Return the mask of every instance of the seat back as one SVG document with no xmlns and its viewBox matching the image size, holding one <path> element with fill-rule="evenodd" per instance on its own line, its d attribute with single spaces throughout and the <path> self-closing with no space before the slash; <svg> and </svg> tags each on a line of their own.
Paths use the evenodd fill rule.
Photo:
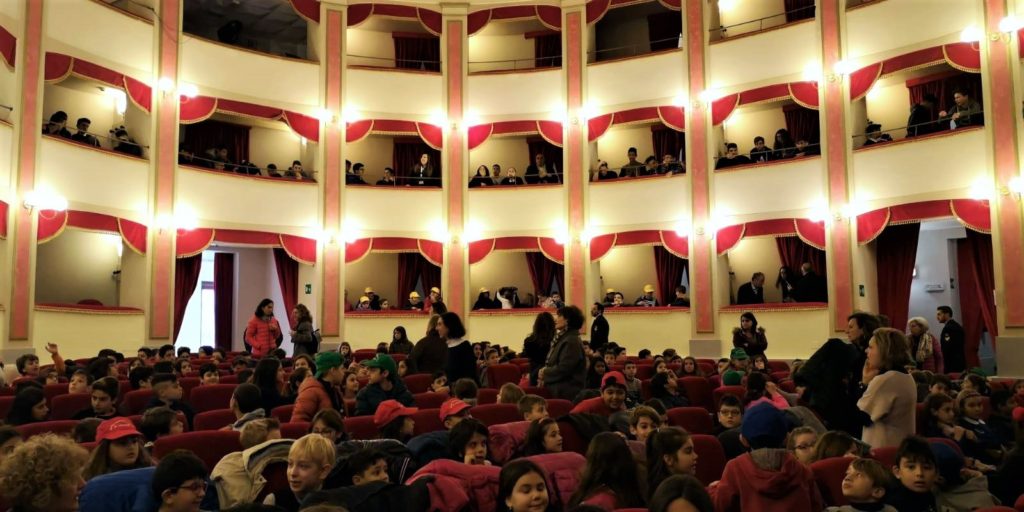
<svg viewBox="0 0 1024 512">
<path fill-rule="evenodd" d="M 489 435 L 489 453 L 493 461 L 498 464 L 502 465 L 517 456 L 525 440 L 526 433 L 531 423 L 526 421 L 499 424 L 488 427 Z"/>
<path fill-rule="evenodd" d="M 440 409 L 436 408 L 421 409 L 412 415 L 414 422 L 414 435 L 419 435 L 440 430 L 444 430 L 444 425 L 440 418 Z"/>
<path fill-rule="evenodd" d="M 219 380 L 219 384 L 238 384 L 238 376 L 233 374 L 229 374 L 227 375 L 222 375 Z"/>
<path fill-rule="evenodd" d="M 929 443 L 940 443 L 946 445 L 952 449 L 961 456 L 965 455 L 964 454 L 961 447 L 955 440 L 948 438 L 932 437 L 934 438 L 927 438 Z"/>
<path fill-rule="evenodd" d="M 68 394 L 69 385 L 66 383 L 59 383 L 55 384 L 48 384 L 44 386 L 44 395 L 48 404 L 52 405 L 52 401 L 53 397 L 64 394 Z"/>
<path fill-rule="evenodd" d="M 768 360 L 767 365 L 770 372 L 789 372 L 790 368 L 789 364 L 785 361 L 781 360 Z"/>
<path fill-rule="evenodd" d="M 54 420 L 49 421 L 25 424 L 16 427 L 16 429 L 21 435 L 24 441 L 34 436 L 46 433 L 51 433 L 63 436 L 69 436 L 80 421 L 76 420 Z"/>
<path fill-rule="evenodd" d="M 290 422 L 294 408 L 294 404 L 289 404 L 276 407 L 270 412 L 271 416 L 278 419 L 279 422 L 284 423 Z"/>
<path fill-rule="evenodd" d="M 199 377 L 191 376 L 186 377 L 179 377 L 178 382 L 182 389 L 182 394 L 183 400 L 188 401 L 191 399 L 191 393 L 193 389 L 200 386 L 201 381 Z M 197 371 L 198 367 L 196 367 Z"/>
<path fill-rule="evenodd" d="M 884 468 L 892 468 L 896 462 L 896 455 L 898 448 L 894 446 L 884 447 L 872 448 L 870 452 L 870 456 L 881 463 Z"/>
<path fill-rule="evenodd" d="M 563 452 L 574 452 L 585 456 L 588 446 L 588 440 L 582 437 L 575 428 L 571 422 L 567 421 L 558 421 L 559 429 L 563 439 Z"/>
<path fill-rule="evenodd" d="M 713 410 L 717 411 L 719 403 L 724 396 L 728 394 L 734 395 L 742 401 L 746 393 L 746 388 L 742 386 L 721 386 L 712 390 L 712 395 L 714 408 Z"/>
<path fill-rule="evenodd" d="M 667 410 L 668 421 L 670 425 L 681 427 L 691 434 L 712 434 L 714 427 L 708 410 L 701 407 L 678 407 Z"/>
<path fill-rule="evenodd" d="M 424 475 L 439 475 L 452 477 L 461 483 L 470 499 L 470 510 L 477 512 L 488 512 L 497 510 L 497 498 L 499 482 L 500 466 L 472 466 L 456 461 L 440 459 L 431 462 L 421 468 L 412 476 L 413 480 Z"/>
<path fill-rule="evenodd" d="M 242 450 L 238 432 L 229 430 L 230 431 L 212 431 L 190 432 L 158 438 L 153 447 L 152 454 L 157 460 L 178 449 L 184 449 L 192 452 L 204 462 L 207 468 L 213 468 L 226 454 Z"/>
<path fill-rule="evenodd" d="M 716 481 L 720 480 L 727 461 L 724 450 L 721 444 L 715 436 L 702 434 L 692 434 L 691 438 L 694 444 L 694 450 L 698 456 L 698 462 L 696 470 L 696 476 L 700 481 L 706 485 Z"/>
<path fill-rule="evenodd" d="M 261 474 L 265 481 L 264 485 L 258 494 L 255 503 L 262 503 L 266 496 L 277 492 L 290 491 L 287 472 L 288 465 L 287 461 L 275 461 L 267 464 L 264 468 Z"/>
<path fill-rule="evenodd" d="M 513 404 L 486 404 L 474 406 L 470 410 L 470 414 L 487 426 L 518 421 L 522 421 L 522 415 L 519 413 L 518 406 Z"/>
<path fill-rule="evenodd" d="M 182 424 L 183 432 L 190 432 L 188 423 L 187 418 L 184 413 L 180 411 L 176 411 L 176 417 L 178 421 Z M 132 415 L 126 417 L 132 421 L 136 428 L 141 431 L 143 415 L 139 414 L 140 415 Z"/>
<path fill-rule="evenodd" d="M 552 397 L 548 389 L 544 387 L 527 386 L 522 388 L 525 394 L 533 394 L 542 397 L 546 399 L 551 399 Z"/>
<path fill-rule="evenodd" d="M 132 415 L 141 414 L 150 400 L 155 396 L 152 389 L 131 390 L 123 395 L 121 409 L 127 415 Z"/>
<path fill-rule="evenodd" d="M 500 389 L 502 385 L 510 382 L 514 384 L 518 384 L 522 375 L 518 366 L 514 364 L 495 364 L 487 367 L 488 388 Z"/>
<path fill-rule="evenodd" d="M 649 364 L 637 364 L 637 369 L 636 378 L 642 380 L 647 380 L 653 377 L 655 370 L 653 365 Z"/>
<path fill-rule="evenodd" d="M 536 464 L 545 472 L 550 498 L 558 501 L 552 501 L 557 504 L 556 509 L 561 510 L 565 508 L 573 494 L 579 486 L 581 478 L 581 468 L 586 466 L 586 457 L 577 453 L 567 452 L 537 455 L 526 458 Z"/>
<path fill-rule="evenodd" d="M 233 424 L 236 420 L 234 412 L 230 409 L 218 409 L 216 410 L 206 411 L 196 414 L 193 420 L 193 430 L 197 431 L 218 430 L 222 428 Z"/>
<path fill-rule="evenodd" d="M 197 413 L 226 408 L 229 406 L 231 397 L 237 385 L 235 384 L 214 384 L 212 385 L 200 386 L 193 389 L 189 402 L 193 409 Z"/>
<path fill-rule="evenodd" d="M 551 418 L 560 418 L 570 413 L 570 412 L 574 406 L 570 400 L 562 399 L 546 399 L 548 413 Z M 521 414 L 519 419 L 522 419 Z"/>
<path fill-rule="evenodd" d="M 691 377 L 693 376 L 679 379 L 682 389 L 684 389 L 687 397 L 691 405 L 697 407 L 701 407 L 708 411 L 712 411 L 716 410 L 713 398 L 711 385 L 707 379 L 703 377 Z"/>
<path fill-rule="evenodd" d="M 848 468 L 853 459 L 848 457 L 833 457 L 817 461 L 811 464 L 811 469 L 823 498 L 827 506 L 844 506 L 849 504 L 848 499 L 842 494 L 842 483 Z"/>
<path fill-rule="evenodd" d="M 289 422 L 285 423 L 281 423 L 281 436 L 285 439 L 298 439 L 309 433 L 311 426 L 310 422 Z"/>
<path fill-rule="evenodd" d="M 430 391 L 430 386 L 433 381 L 432 374 L 420 373 L 418 374 L 407 375 L 403 380 L 410 393 L 416 394 Z"/>
<path fill-rule="evenodd" d="M 716 365 L 707 363 L 698 362 L 698 367 L 703 375 L 707 376 L 712 374 L 716 372 Z"/>
<path fill-rule="evenodd" d="M 493 404 L 497 403 L 498 394 L 498 390 L 493 388 L 479 388 L 477 395 L 477 401 L 478 405 Z"/>
<path fill-rule="evenodd" d="M 425 392 L 413 395 L 416 407 L 423 408 L 440 408 L 441 405 L 451 397 L 447 393 Z"/>
<path fill-rule="evenodd" d="M 353 440 L 367 440 L 376 438 L 378 429 L 374 424 L 372 416 L 359 416 L 355 417 L 348 417 L 344 419 L 344 424 L 345 430 Z"/>
<path fill-rule="evenodd" d="M 91 407 L 91 394 L 82 393 L 80 394 L 68 394 L 55 396 L 51 403 L 51 407 L 50 420 L 70 420 L 74 415 L 83 410 Z"/>
<path fill-rule="evenodd" d="M 15 396 L 0 396 L 0 419 L 6 419 L 13 405 L 14 400 Z"/>
</svg>

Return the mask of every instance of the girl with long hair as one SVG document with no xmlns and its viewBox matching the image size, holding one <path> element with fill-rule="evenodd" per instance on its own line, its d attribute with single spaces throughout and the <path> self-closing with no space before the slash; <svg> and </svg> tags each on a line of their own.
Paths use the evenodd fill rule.
<svg viewBox="0 0 1024 512">
<path fill-rule="evenodd" d="M 143 435 L 137 430 L 130 419 L 122 417 L 115 417 L 101 423 L 97 429 L 96 438 L 99 443 L 93 450 L 83 472 L 83 479 L 89 480 L 97 476 L 124 470 L 136 469 L 155 465 L 144 445 Z"/>
<path fill-rule="evenodd" d="M 307 354 L 315 354 L 318 348 L 314 334 L 312 314 L 304 304 L 297 304 L 292 312 L 292 316 L 294 328 L 290 333 L 293 346 L 294 355 Z"/>
<path fill-rule="evenodd" d="M 252 355 L 256 358 L 263 358 L 279 346 L 282 339 L 282 332 L 279 322 L 274 316 L 274 302 L 268 298 L 264 298 L 257 306 L 253 316 L 248 322 L 245 332 L 244 340 L 251 348 Z"/>
<path fill-rule="evenodd" d="M 648 437 L 646 445 L 647 473 L 647 486 L 650 491 L 656 490 L 663 481 L 673 475 L 694 475 L 698 457 L 694 449 L 693 441 L 686 431 L 677 427 L 664 427 L 658 429 Z"/>
<path fill-rule="evenodd" d="M 387 353 L 394 354 L 410 354 L 413 349 L 413 345 L 407 335 L 406 329 L 402 326 L 394 327 L 392 339 Z"/>
<path fill-rule="evenodd" d="M 263 407 L 264 411 L 268 413 L 277 407 L 291 402 L 282 394 L 282 390 L 286 389 L 287 379 L 282 364 L 276 357 L 266 357 L 258 362 L 254 370 L 252 382 L 260 388 Z"/>
<path fill-rule="evenodd" d="M 523 448 L 523 452 L 525 456 L 529 456 L 550 453 L 558 453 L 562 451 L 563 445 L 563 441 L 557 421 L 549 417 L 532 421 L 527 430 Z"/>
<path fill-rule="evenodd" d="M 46 421 L 49 413 L 49 409 L 46 403 L 46 399 L 42 389 L 35 386 L 27 386 L 20 390 L 16 395 L 10 411 L 7 416 L 6 423 L 15 426 L 39 422 Z"/>
<path fill-rule="evenodd" d="M 503 466 L 499 476 L 499 490 L 497 498 L 498 511 L 507 512 L 553 512 L 555 508 L 552 503 L 547 488 L 547 481 L 544 473 L 534 462 L 524 459 L 517 459 Z"/>
<path fill-rule="evenodd" d="M 554 316 L 550 313 L 545 311 L 538 314 L 535 318 L 533 325 L 531 334 L 524 339 L 524 343 L 522 355 L 530 360 L 530 381 L 531 385 L 537 385 L 537 372 L 544 366 L 546 358 L 556 333 Z"/>
<path fill-rule="evenodd" d="M 643 484 L 638 475 L 637 467 L 626 441 L 616 433 L 604 432 L 596 435 L 591 441 L 587 451 L 587 461 L 578 488 L 571 498 L 568 505 L 572 507 L 582 504 L 593 504 L 609 510 L 624 508 L 644 507 L 645 503 L 641 489 Z"/>
</svg>

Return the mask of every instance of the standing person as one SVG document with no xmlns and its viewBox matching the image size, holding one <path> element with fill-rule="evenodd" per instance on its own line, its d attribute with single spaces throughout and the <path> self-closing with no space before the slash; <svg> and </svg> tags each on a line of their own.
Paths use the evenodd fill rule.
<svg viewBox="0 0 1024 512">
<path fill-rule="evenodd" d="M 940 306 L 937 310 L 936 317 L 937 321 L 944 325 L 940 335 L 941 351 L 944 357 L 944 371 L 950 373 L 957 372 L 961 373 L 966 369 L 965 335 L 964 329 L 953 317 L 953 310 L 948 306 Z"/>
<path fill-rule="evenodd" d="M 468 378 L 476 382 L 478 381 L 476 358 L 472 345 L 469 341 L 464 339 L 466 331 L 461 319 L 456 313 L 448 312 L 440 316 L 437 326 L 437 330 L 440 337 L 445 340 L 447 348 L 447 361 L 444 368 L 449 382 L 454 382 L 463 378 Z"/>
<path fill-rule="evenodd" d="M 434 167 L 427 153 L 423 153 L 420 157 L 419 161 L 410 169 L 409 177 L 405 179 L 406 185 L 415 186 L 436 186 Z"/>
<path fill-rule="evenodd" d="M 555 336 L 555 320 L 551 313 L 544 311 L 536 315 L 531 334 L 524 341 L 522 355 L 530 360 L 530 384 L 536 386 L 538 381 L 537 374 L 544 364 Z"/>
<path fill-rule="evenodd" d="M 765 279 L 764 273 L 757 272 L 752 275 L 750 282 L 743 284 L 738 288 L 736 305 L 755 304 L 764 304 L 764 292 L 763 287 Z"/>
<path fill-rule="evenodd" d="M 282 332 L 278 321 L 274 316 L 274 302 L 268 298 L 264 298 L 259 304 L 247 325 L 245 333 L 245 341 L 252 347 L 251 351 L 253 356 L 257 358 L 262 358 L 278 347 L 282 338 Z"/>
<path fill-rule="evenodd" d="M 929 323 L 922 317 L 913 317 L 908 322 L 908 341 L 911 347 L 913 358 L 919 370 L 923 370 L 938 374 L 944 374 L 944 362 L 942 350 L 940 343 L 929 331 Z"/>
<path fill-rule="evenodd" d="M 607 320 L 604 316 L 605 305 L 596 302 L 592 305 L 591 314 L 594 318 L 591 329 L 590 347 L 593 351 L 598 352 L 602 351 L 609 339 L 610 326 Z"/>
<path fill-rule="evenodd" d="M 302 304 L 297 304 L 293 311 L 292 315 L 295 321 L 295 327 L 290 333 L 293 346 L 293 353 L 295 357 L 302 354 L 316 354 L 318 350 L 313 328 L 313 322 L 311 313 L 306 306 Z"/>
<path fill-rule="evenodd" d="M 778 277 L 774 286 L 781 291 L 783 302 L 795 302 L 794 294 L 798 280 L 794 276 L 791 270 L 787 267 L 784 266 L 779 269 Z"/>
<path fill-rule="evenodd" d="M 586 367 L 584 351 L 579 336 L 579 331 L 583 326 L 583 313 L 575 306 L 566 306 L 559 309 L 555 318 L 556 337 L 546 360 L 545 367 L 539 370 L 538 378 L 551 393 L 553 398 L 559 398 L 572 400 L 585 386 Z"/>
<path fill-rule="evenodd" d="M 793 294 L 793 298 L 798 302 L 827 302 L 827 284 L 824 278 L 815 273 L 812 265 L 805 261 L 801 266 L 801 275 Z"/>
<path fill-rule="evenodd" d="M 906 371 L 906 366 L 910 363 L 909 352 L 910 348 L 905 336 L 897 330 L 889 328 L 881 328 L 876 330 L 868 345 L 867 358 L 863 370 L 863 384 L 866 388 L 863 395 L 857 403 L 858 408 L 866 414 L 862 440 L 875 448 L 890 446 L 898 446 L 903 439 L 914 434 L 917 396 L 916 384 L 913 379 Z"/>
<path fill-rule="evenodd" d="M 740 320 L 740 327 L 733 329 L 733 345 L 737 348 L 743 348 L 749 357 L 753 358 L 758 355 L 764 355 L 768 345 L 764 328 L 758 325 L 756 318 L 753 313 L 748 311 L 742 314 Z"/>
<path fill-rule="evenodd" d="M 81 475 L 89 454 L 69 438 L 50 434 L 43 434 L 32 438 L 16 448 L 0 463 L 0 489 L 12 511 L 25 512 L 70 512 L 79 510 L 78 496 L 85 484 Z"/>
<path fill-rule="evenodd" d="M 939 122 L 948 125 L 948 129 L 953 130 L 967 126 L 978 125 L 984 125 L 981 103 L 969 97 L 967 93 L 962 90 L 955 90 L 953 95 L 955 104 L 949 112 L 945 111 L 939 111 Z"/>
<path fill-rule="evenodd" d="M 413 349 L 413 345 L 407 335 L 406 329 L 402 326 L 397 326 L 393 331 L 393 337 L 388 352 L 391 354 L 410 354 Z"/>
<path fill-rule="evenodd" d="M 935 132 L 937 127 L 933 119 L 933 108 L 938 104 L 938 100 L 934 94 L 927 93 L 922 96 L 922 101 L 912 106 L 907 123 L 907 137 L 912 137 L 920 135 L 924 135 Z"/>
<path fill-rule="evenodd" d="M 447 344 L 439 335 L 436 327 L 440 319 L 439 315 L 433 315 L 429 319 L 425 335 L 415 345 L 408 360 L 413 370 L 417 372 L 433 374 L 444 369 L 448 354 Z"/>
</svg>

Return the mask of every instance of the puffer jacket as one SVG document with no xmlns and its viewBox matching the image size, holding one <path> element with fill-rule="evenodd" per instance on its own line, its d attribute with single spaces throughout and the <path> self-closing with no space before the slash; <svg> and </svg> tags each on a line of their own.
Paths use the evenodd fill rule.
<svg viewBox="0 0 1024 512">
<path fill-rule="evenodd" d="M 220 504 L 224 509 L 245 503 L 252 503 L 261 492 L 266 482 L 262 475 L 263 470 L 271 463 L 280 462 L 287 462 L 288 453 L 294 440 L 288 439 L 273 439 L 242 451 L 229 453 L 216 465 L 211 473 L 211 477 L 216 487 Z"/>
<path fill-rule="evenodd" d="M 395 483 L 403 483 L 418 469 L 410 451 L 405 445 L 398 441 L 389 439 L 380 439 L 378 440 L 357 440 L 342 442 L 336 446 L 337 459 L 335 464 L 324 483 L 324 488 L 333 488 L 352 485 L 352 474 L 348 466 L 349 459 L 356 452 L 366 448 L 373 448 L 384 452 L 387 457 L 389 480 Z"/>
<path fill-rule="evenodd" d="M 437 460 L 425 466 L 414 474 L 412 480 L 414 481 L 426 475 L 433 475 L 441 477 L 451 477 L 460 482 L 469 497 L 469 510 L 476 512 L 491 512 L 497 510 L 497 497 L 499 489 L 499 477 L 501 468 L 497 466 L 468 465 L 461 462 L 449 460 Z M 449 509 L 454 511 L 459 509 Z"/>
<path fill-rule="evenodd" d="M 307 378 L 300 385 L 290 421 L 295 422 L 310 422 L 319 411 L 329 409 L 344 410 L 344 404 L 336 389 L 329 383 L 320 379 L 311 379 Z"/>
<path fill-rule="evenodd" d="M 526 458 L 539 466 L 544 472 L 552 502 L 557 504 L 556 509 L 566 508 L 572 495 L 578 489 L 581 479 L 581 469 L 586 466 L 586 459 L 583 455 L 573 452 L 563 452 L 535 455 Z"/>
</svg>

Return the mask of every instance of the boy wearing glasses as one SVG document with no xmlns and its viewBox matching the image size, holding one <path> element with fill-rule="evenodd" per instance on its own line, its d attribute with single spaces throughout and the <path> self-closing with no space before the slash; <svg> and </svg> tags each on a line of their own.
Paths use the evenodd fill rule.
<svg viewBox="0 0 1024 512">
<path fill-rule="evenodd" d="M 160 502 L 159 512 L 198 512 L 207 490 L 207 471 L 202 460 L 190 452 L 180 450 L 171 453 L 162 459 L 154 472 L 151 485 L 153 494 Z"/>
</svg>

